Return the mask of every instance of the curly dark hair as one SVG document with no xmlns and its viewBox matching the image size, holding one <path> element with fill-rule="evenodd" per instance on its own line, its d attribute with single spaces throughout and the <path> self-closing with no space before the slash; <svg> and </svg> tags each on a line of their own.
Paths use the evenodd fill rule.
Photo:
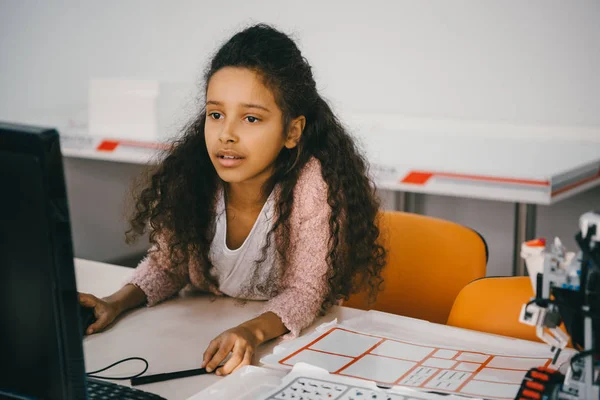
<svg viewBox="0 0 600 400">
<path fill-rule="evenodd" d="M 284 148 L 276 158 L 274 173 L 263 189 L 269 193 L 277 184 L 280 190 L 276 201 L 274 225 L 268 235 L 261 262 L 265 260 L 265 255 L 274 234 L 278 257 L 282 260 L 278 278 L 285 272 L 291 227 L 289 221 L 294 199 L 294 188 L 304 166 L 313 157 L 320 161 L 323 179 L 328 186 L 327 200 L 331 210 L 329 225 L 330 231 L 328 262 L 329 291 L 322 305 L 322 312 L 339 299 L 347 299 L 349 295 L 367 287 L 373 299 L 382 283 L 381 273 L 386 261 L 386 251 L 379 241 L 380 233 L 377 223 L 379 200 L 376 196 L 374 186 L 368 177 L 367 164 L 350 136 L 325 101 L 318 93 L 310 66 L 292 39 L 283 33 L 267 25 L 259 24 L 237 33 L 218 50 L 205 73 L 205 91 L 212 76 L 223 67 L 247 68 L 257 73 L 274 95 L 277 105 L 282 109 L 284 133 L 294 117 L 305 116 L 306 124 L 298 145 L 292 149 Z M 165 242 L 172 268 L 185 268 L 192 256 L 201 262 L 205 280 L 215 283 L 209 272 L 212 267 L 209 252 L 215 231 L 215 210 L 217 194 L 222 183 L 209 157 L 204 134 L 206 111 L 203 107 L 199 114 L 182 132 L 158 167 L 150 174 L 148 183 L 136 198 L 135 210 L 131 218 L 127 237 L 130 242 L 148 230 L 151 243 L 156 247 Z M 272 295 L 277 293 L 276 279 L 269 279 Z"/>
</svg>

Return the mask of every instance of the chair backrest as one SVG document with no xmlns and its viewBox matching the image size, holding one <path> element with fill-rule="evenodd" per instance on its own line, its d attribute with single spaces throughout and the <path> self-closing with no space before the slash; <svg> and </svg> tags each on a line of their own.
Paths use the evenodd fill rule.
<svg viewBox="0 0 600 400">
<path fill-rule="evenodd" d="M 534 341 L 541 341 L 536 335 L 534 327 L 519 323 L 519 316 L 522 305 L 527 303 L 534 295 L 529 277 L 496 277 L 482 279 L 472 282 L 462 289 L 455 301 L 446 324 L 458 327 Z"/>
<path fill-rule="evenodd" d="M 482 237 L 476 232 L 464 226 L 448 221 L 426 216 L 408 213 L 387 211 L 380 214 L 380 228 L 384 245 L 389 251 L 387 264 L 383 271 L 384 285 L 375 302 L 370 304 L 366 291 L 352 296 L 343 305 L 363 309 L 372 309 L 426 320 L 445 324 L 455 298 L 463 287 L 471 281 L 485 276 L 487 260 L 487 246 Z"/>
</svg>

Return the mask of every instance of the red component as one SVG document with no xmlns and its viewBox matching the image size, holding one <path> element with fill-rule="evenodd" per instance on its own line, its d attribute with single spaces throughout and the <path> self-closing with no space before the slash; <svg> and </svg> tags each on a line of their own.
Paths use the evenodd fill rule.
<svg viewBox="0 0 600 400">
<path fill-rule="evenodd" d="M 545 247 L 546 245 L 546 239 L 544 238 L 539 238 L 537 239 L 531 240 L 526 242 L 525 244 L 530 247 Z"/>
<path fill-rule="evenodd" d="M 537 399 L 535 400 L 541 399 L 541 394 L 537 392 L 530 390 L 525 389 L 525 390 L 522 391 L 522 395 L 524 395 L 532 399 Z"/>
<path fill-rule="evenodd" d="M 528 381 L 530 382 L 526 382 L 526 386 L 529 388 L 542 392 L 544 391 L 545 387 L 543 384 L 532 381 Z"/>
<path fill-rule="evenodd" d="M 549 379 L 550 379 L 548 375 L 540 372 L 532 371 L 531 373 L 531 377 L 542 381 L 549 381 Z"/>
</svg>

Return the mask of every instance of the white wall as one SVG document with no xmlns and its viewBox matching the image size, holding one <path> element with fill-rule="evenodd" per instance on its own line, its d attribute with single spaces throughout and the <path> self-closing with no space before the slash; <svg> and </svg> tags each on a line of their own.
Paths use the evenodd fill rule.
<svg viewBox="0 0 600 400">
<path fill-rule="evenodd" d="M 126 78 L 155 79 L 165 83 L 190 85 L 184 109 L 188 111 L 198 88 L 198 79 L 212 52 L 232 33 L 252 22 L 271 22 L 295 36 L 306 57 L 312 62 L 320 89 L 343 118 L 379 114 L 492 121 L 536 125 L 600 126 L 600 2 L 594 1 L 421 1 L 350 0 L 260 1 L 107 1 L 101 2 L 0 0 L 0 119 L 51 124 L 65 130 L 68 119 L 85 124 L 89 78 Z M 490 274 L 509 274 L 512 243 L 512 205 L 501 203 L 459 200 L 440 197 L 423 198 L 425 212 L 466 223 L 487 234 L 491 249 Z M 577 214 L 600 203 L 600 192 L 596 190 L 568 202 L 539 210 L 539 231 L 572 233 Z M 76 239 L 77 255 L 110 260 L 109 253 L 124 251 L 114 237 L 99 235 L 94 247 Z M 181 111 L 163 119 L 172 130 L 187 117 Z M 71 192 L 73 208 L 87 191 L 78 185 Z M 69 163 L 68 169 L 99 168 L 92 163 Z M 112 172 L 112 179 L 127 181 L 129 173 Z M 89 185 L 105 180 L 107 175 L 90 175 Z M 103 218 L 98 224 L 114 223 Z M 99 232 L 112 231 L 95 226 Z"/>
<path fill-rule="evenodd" d="M 399 113 L 411 115 L 575 125 L 600 125 L 600 81 L 597 74 L 600 69 L 600 3 L 596 1 L 423 1 L 322 1 L 318 0 L 296 1 L 267 0 L 259 1 L 183 1 L 133 0 L 96 2 L 62 1 L 2 0 L 0 16 L 0 118 L 28 117 L 30 113 L 65 112 L 86 106 L 88 79 L 94 77 L 150 78 L 163 81 L 196 82 L 210 56 L 229 35 L 250 23 L 262 21 L 273 23 L 294 35 L 313 66 L 322 92 L 344 113 Z"/>
</svg>

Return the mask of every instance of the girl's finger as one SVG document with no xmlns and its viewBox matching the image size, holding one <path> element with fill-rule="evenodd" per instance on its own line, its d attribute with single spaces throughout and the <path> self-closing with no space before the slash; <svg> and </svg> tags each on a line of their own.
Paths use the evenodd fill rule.
<svg viewBox="0 0 600 400">
<path fill-rule="evenodd" d="M 106 315 L 107 314 L 103 314 L 98 317 L 98 319 L 91 324 L 90 325 L 87 329 L 86 333 L 89 335 L 93 333 L 98 332 L 104 329 L 108 323 L 108 319 Z"/>
<path fill-rule="evenodd" d="M 247 347 L 243 358 L 241 363 L 236 367 L 234 369 L 232 372 L 234 372 L 244 366 L 253 364 L 252 363 L 253 351 L 250 347 Z"/>
<path fill-rule="evenodd" d="M 90 308 L 95 306 L 97 302 L 97 299 L 92 295 L 84 293 L 79 293 L 79 303 L 82 305 Z"/>
<path fill-rule="evenodd" d="M 220 338 L 218 337 L 214 339 L 209 343 L 209 345 L 203 355 L 203 359 L 202 368 L 206 368 L 208 363 L 219 349 L 220 345 Z"/>
<path fill-rule="evenodd" d="M 245 344 L 241 344 L 237 340 L 232 351 L 232 355 L 228 361 L 220 368 L 217 369 L 216 374 L 221 376 L 223 375 L 227 375 L 233 371 L 243 360 L 247 345 Z"/>
<path fill-rule="evenodd" d="M 221 342 L 218 350 L 207 364 L 206 369 L 207 372 L 211 372 L 217 368 L 221 363 L 228 355 L 231 351 L 233 347 L 233 343 L 228 341 L 224 341 L 226 342 Z"/>
</svg>

